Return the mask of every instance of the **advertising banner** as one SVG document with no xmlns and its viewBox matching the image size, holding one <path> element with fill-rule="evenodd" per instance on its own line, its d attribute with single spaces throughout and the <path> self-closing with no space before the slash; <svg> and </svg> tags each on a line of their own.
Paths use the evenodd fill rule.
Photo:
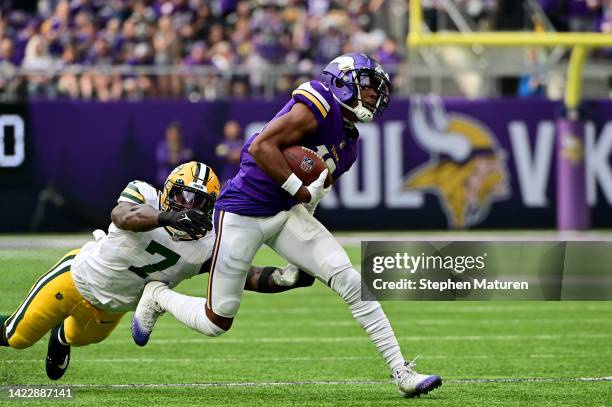
<svg viewBox="0 0 612 407">
<path fill-rule="evenodd" d="M 360 126 L 360 158 L 350 171 L 341 178 L 321 204 L 316 215 L 332 229 L 381 230 L 496 228 L 554 228 L 556 212 L 555 152 L 556 120 L 560 104 L 543 100 L 444 100 L 428 97 L 415 97 L 411 99 L 394 100 L 382 119 Z M 245 138 L 257 131 L 283 106 L 285 100 L 269 101 L 242 100 L 217 102 L 191 103 L 183 101 L 98 103 L 69 101 L 33 102 L 29 104 L 29 119 L 24 108 L 22 116 L 14 115 L 15 107 L 5 106 L 2 111 L 3 149 L 0 154 L 3 165 L 19 163 L 18 168 L 29 163 L 30 191 L 17 191 L 30 199 L 49 186 L 65 200 L 67 206 L 80 208 L 83 218 L 105 223 L 119 193 L 130 180 L 140 179 L 158 186 L 156 152 L 170 123 L 180 123 L 185 145 L 194 151 L 194 158 L 216 167 L 222 165 L 215 154 L 215 148 L 222 139 L 223 127 L 228 120 L 236 120 L 241 126 Z M 587 103 L 583 142 L 573 147 L 584 152 L 586 198 L 594 227 L 612 227 L 610 206 L 612 202 L 612 101 L 595 101 Z"/>
<path fill-rule="evenodd" d="M 30 181 L 31 159 L 33 153 L 31 147 L 30 123 L 27 104 L 14 104 L 8 105 L 0 104 L 0 185 L 6 186 L 25 185 Z"/>
</svg>

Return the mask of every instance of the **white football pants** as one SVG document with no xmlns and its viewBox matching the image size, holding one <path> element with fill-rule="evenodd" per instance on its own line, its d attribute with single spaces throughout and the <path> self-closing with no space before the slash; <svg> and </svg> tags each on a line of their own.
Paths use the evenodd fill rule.
<svg viewBox="0 0 612 407">
<path fill-rule="evenodd" d="M 272 217 L 262 218 L 244 216 L 222 211 L 215 213 L 215 224 L 217 239 L 212 259 L 213 265 L 209 281 L 207 301 L 213 312 L 222 317 L 233 318 L 238 312 L 247 273 L 254 257 L 259 248 L 265 243 L 289 262 L 308 272 L 326 284 L 337 274 L 352 267 L 351 263 L 345 251 L 328 230 L 301 205 L 296 205 L 290 210 L 281 212 Z"/>
</svg>

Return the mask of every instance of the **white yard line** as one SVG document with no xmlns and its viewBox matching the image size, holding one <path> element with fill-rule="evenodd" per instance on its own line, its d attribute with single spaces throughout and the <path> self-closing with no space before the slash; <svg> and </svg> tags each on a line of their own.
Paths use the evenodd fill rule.
<svg viewBox="0 0 612 407">
<path fill-rule="evenodd" d="M 189 343 L 198 344 L 200 343 L 209 345 L 230 344 L 255 344 L 278 343 L 326 343 L 369 342 L 370 338 L 364 335 L 363 336 L 317 337 L 262 337 L 228 338 L 166 338 L 152 337 L 151 344 L 185 344 Z M 548 334 L 532 335 L 526 334 L 520 335 L 440 335 L 406 336 L 398 337 L 399 342 L 416 342 L 425 341 L 429 342 L 444 341 L 462 341 L 466 342 L 489 341 L 493 340 L 498 341 L 512 341 L 532 339 L 541 340 L 588 339 L 607 339 L 612 338 L 612 334 Z M 106 343 L 126 343 L 131 342 L 131 338 L 123 338 L 121 339 L 111 339 L 104 342 Z"/>
<path fill-rule="evenodd" d="M 508 241 L 512 242 L 531 241 L 597 241 L 612 242 L 612 233 L 608 231 L 567 232 L 547 231 L 473 231 L 469 232 L 439 231 L 434 232 L 428 231 L 397 232 L 393 231 L 385 232 L 341 232 L 333 233 L 342 245 L 359 246 L 362 241 L 404 241 L 413 242 L 436 241 Z M 76 248 L 93 239 L 92 234 L 40 235 L 6 235 L 0 235 L 0 249 L 37 249 L 60 248 Z"/>
<path fill-rule="evenodd" d="M 420 356 L 418 360 L 468 360 L 475 359 L 486 360 L 519 359 L 523 358 L 544 359 L 554 358 L 561 360 L 590 357 L 597 358 L 610 355 L 610 351 L 602 353 L 564 354 L 540 353 L 521 355 L 493 355 L 489 354 L 473 355 L 442 355 Z M 112 358 L 76 359 L 77 363 L 105 364 L 110 363 L 114 364 L 119 363 L 158 363 L 187 364 L 218 363 L 223 364 L 233 362 L 240 362 L 244 363 L 246 358 L 230 357 L 212 358 L 204 357 L 202 358 Z M 251 362 L 297 362 L 338 361 L 378 361 L 380 358 L 376 353 L 369 356 L 327 356 L 319 357 L 315 356 L 281 357 L 249 357 L 246 361 Z M 30 363 L 37 364 L 41 363 L 41 359 L 12 359 L 4 360 L 3 363 L 12 364 L 28 364 Z"/>
<path fill-rule="evenodd" d="M 127 388 L 131 389 L 136 388 L 181 388 L 248 387 L 299 386 L 324 385 L 330 386 L 343 385 L 378 385 L 383 384 L 387 385 L 391 384 L 390 380 L 352 380 L 326 381 L 306 380 L 304 381 L 282 381 L 260 382 L 221 382 L 199 383 L 164 383 L 148 384 L 144 383 L 122 384 L 75 384 L 53 385 L 41 385 L 46 388 L 59 387 L 84 388 L 103 388 L 120 389 Z M 443 381 L 447 384 L 501 383 L 522 383 L 526 382 L 537 383 L 583 382 L 612 382 L 612 376 L 606 376 L 604 377 L 595 377 L 541 378 L 536 377 L 516 378 L 485 378 L 463 379 L 449 379 Z M 0 386 L 0 389 L 5 389 L 9 386 Z M 33 385 L 23 385 L 26 386 L 35 386 Z"/>
<path fill-rule="evenodd" d="M 547 324 L 552 325 L 570 325 L 593 324 L 612 324 L 612 317 L 610 318 L 583 318 L 561 319 L 531 319 L 527 318 L 521 319 L 480 319 L 469 322 L 469 326 L 475 326 L 506 325 L 510 324 L 517 325 L 537 325 L 542 326 Z M 358 327 L 357 323 L 353 320 L 332 320 L 328 319 L 323 321 L 281 321 L 277 320 L 263 321 L 237 321 L 235 326 L 243 328 L 263 328 L 274 327 L 278 328 L 297 327 Z M 394 326 L 466 326 L 466 321 L 462 319 L 443 319 L 421 320 L 412 320 L 408 319 L 394 320 L 392 324 Z M 161 326 L 168 327 L 177 323 L 171 319 L 163 319 L 156 322 L 156 326 L 159 330 Z"/>
</svg>

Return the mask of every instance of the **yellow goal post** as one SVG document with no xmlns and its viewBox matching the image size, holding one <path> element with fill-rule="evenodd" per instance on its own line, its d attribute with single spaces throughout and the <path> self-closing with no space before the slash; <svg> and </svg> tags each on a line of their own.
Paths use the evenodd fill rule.
<svg viewBox="0 0 612 407">
<path fill-rule="evenodd" d="M 612 35 L 592 32 L 586 33 L 569 32 L 565 33 L 515 32 L 487 32 L 465 33 L 454 32 L 434 33 L 426 33 L 421 30 L 423 19 L 421 0 L 410 0 L 409 13 L 409 32 L 406 43 L 410 47 L 433 46 L 461 46 L 470 47 L 476 45 L 494 47 L 547 47 L 566 46 L 572 48 L 567 77 L 564 102 L 568 110 L 575 110 L 581 102 L 581 96 L 582 71 L 590 49 L 595 48 L 612 47 Z"/>
</svg>

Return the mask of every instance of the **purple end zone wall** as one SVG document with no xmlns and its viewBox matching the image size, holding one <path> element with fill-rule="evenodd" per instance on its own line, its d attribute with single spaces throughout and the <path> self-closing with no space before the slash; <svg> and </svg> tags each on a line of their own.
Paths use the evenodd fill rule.
<svg viewBox="0 0 612 407">
<path fill-rule="evenodd" d="M 361 156 L 354 168 L 342 178 L 322 204 L 317 216 L 331 228 L 361 230 L 475 228 L 554 228 L 556 207 L 555 156 L 555 121 L 560 105 L 554 102 L 531 100 L 477 100 L 395 100 L 380 121 L 361 126 Z M 38 224 L 62 231 L 107 225 L 110 210 L 122 188 L 133 178 L 155 183 L 155 149 L 170 121 L 180 121 L 186 144 L 194 149 L 196 158 L 216 166 L 215 147 L 220 139 L 225 120 L 238 120 L 248 133 L 258 130 L 284 103 L 280 102 L 245 101 L 197 103 L 179 102 L 122 102 L 102 104 L 87 102 L 32 102 L 27 105 L 0 105 L 0 121 L 4 143 L 0 156 L 0 183 L 2 191 L 0 231 L 26 231 L 34 217 L 39 191 L 49 185 L 66 199 L 63 208 L 47 210 L 48 217 Z M 612 227 L 612 169 L 610 156 L 612 148 L 612 101 L 587 102 L 584 144 L 576 147 L 585 157 L 585 191 L 594 227 Z"/>
</svg>

